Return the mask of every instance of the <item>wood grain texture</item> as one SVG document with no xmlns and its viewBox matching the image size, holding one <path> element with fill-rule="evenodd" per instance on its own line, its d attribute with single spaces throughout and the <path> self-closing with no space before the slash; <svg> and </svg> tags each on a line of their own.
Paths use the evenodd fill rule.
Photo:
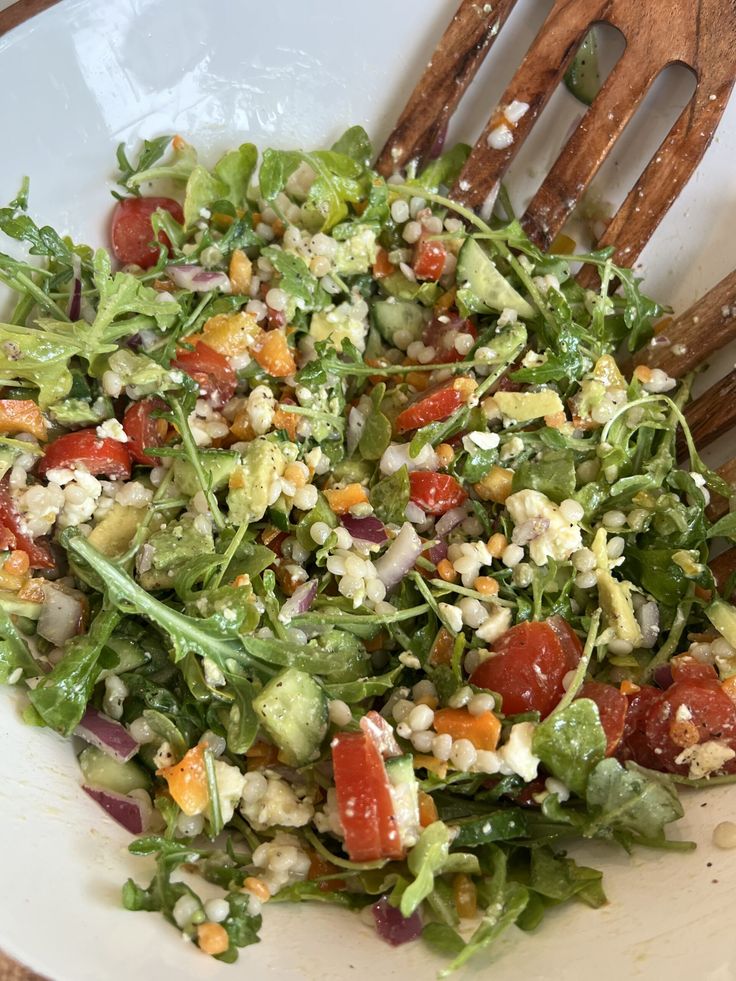
<svg viewBox="0 0 736 981">
<path fill-rule="evenodd" d="M 660 368 L 673 377 L 680 377 L 706 362 L 713 353 L 719 350 L 736 337 L 736 270 L 734 270 L 703 297 L 677 318 L 651 343 L 636 354 L 634 363 Z"/>
<path fill-rule="evenodd" d="M 5 955 L 0 950 L 0 981 L 45 981 L 45 979 L 19 964 L 15 961 Z"/>
<path fill-rule="evenodd" d="M 55 5 L 60 0 L 18 0 L 0 12 L 0 36 L 34 16 Z"/>
<path fill-rule="evenodd" d="M 725 515 L 729 510 L 729 500 L 719 495 L 714 495 L 707 509 L 707 515 L 711 521 L 715 521 Z M 736 459 L 732 459 L 718 468 L 717 473 L 721 477 L 736 490 Z"/>
<path fill-rule="evenodd" d="M 491 47 L 495 38 L 517 0 L 494 0 L 493 4 L 484 5 L 476 0 L 463 0 L 439 42 L 376 162 L 377 171 L 387 177 L 414 159 L 421 163 L 425 160 Z"/>
<path fill-rule="evenodd" d="M 736 368 L 722 378 L 688 406 L 685 413 L 696 446 L 701 450 L 736 425 Z M 678 435 L 677 452 L 678 459 L 683 459 L 686 454 L 685 441 Z"/>
</svg>

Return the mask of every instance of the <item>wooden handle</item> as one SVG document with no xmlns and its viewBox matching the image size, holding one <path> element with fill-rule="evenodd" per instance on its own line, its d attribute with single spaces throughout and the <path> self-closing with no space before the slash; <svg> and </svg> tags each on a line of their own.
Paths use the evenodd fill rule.
<svg viewBox="0 0 736 981">
<path fill-rule="evenodd" d="M 55 5 L 60 0 L 19 0 L 0 12 L 0 36 L 39 13 Z"/>
<path fill-rule="evenodd" d="M 734 270 L 704 296 L 678 317 L 648 345 L 636 354 L 634 363 L 660 368 L 673 377 L 680 377 L 706 362 L 709 356 L 723 347 L 736 336 L 736 270 Z"/>
<path fill-rule="evenodd" d="M 736 425 L 736 370 L 732 370 L 687 407 L 685 414 L 696 446 L 700 449 L 707 446 Z M 677 452 L 678 459 L 682 459 L 687 454 L 684 440 L 678 435 Z"/>
</svg>

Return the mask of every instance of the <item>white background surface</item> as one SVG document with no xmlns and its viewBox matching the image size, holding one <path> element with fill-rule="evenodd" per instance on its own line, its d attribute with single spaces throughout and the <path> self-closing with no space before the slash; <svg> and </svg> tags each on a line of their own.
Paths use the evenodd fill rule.
<svg viewBox="0 0 736 981">
<path fill-rule="evenodd" d="M 212 152 L 247 138 L 263 145 L 321 144 L 332 139 L 349 123 L 363 123 L 381 142 L 454 7 L 453 0 L 374 0 L 369 5 L 335 0 L 311 4 L 289 0 L 70 0 L 0 41 L 0 91 L 8 93 L 0 103 L 0 201 L 12 197 L 24 173 L 31 176 L 31 212 L 92 245 L 103 242 L 116 143 L 176 130 Z M 129 873 L 144 880 L 149 869 L 125 854 L 126 836 L 78 791 L 79 777 L 69 746 L 50 734 L 21 726 L 16 697 L 3 692 L 0 698 L 0 946 L 57 981 L 127 981 L 131 977 L 172 981 L 248 978 L 289 981 L 385 978 L 430 979 L 437 965 L 418 944 L 392 952 L 356 917 L 329 908 L 268 908 L 262 944 L 245 950 L 237 967 L 223 966 L 189 949 L 158 916 L 126 913 L 119 908 L 119 887 Z M 532 937 L 512 935 L 498 950 L 491 967 L 482 958 L 466 977 L 493 974 L 495 980 L 566 981 L 666 978 L 670 981 L 729 981 L 736 976 L 736 941 L 731 922 L 736 895 L 735 854 L 713 851 L 710 830 L 719 819 L 736 817 L 736 789 L 688 796 L 688 816 L 677 833 L 700 841 L 698 852 L 685 856 L 640 853 L 632 860 L 604 846 L 587 851 L 588 862 L 605 868 L 610 906 L 598 912 L 575 906 L 552 915 Z M 699 173 L 660 230 L 645 257 L 648 289 L 680 311 L 736 265 L 732 220 L 736 195 L 736 106 L 732 105 L 727 123 Z M 454 135 L 472 140 L 535 31 L 547 2 L 529 0 L 521 3 L 481 72 L 470 107 L 459 114 Z M 605 176 L 604 197 L 617 199 L 641 160 L 653 151 L 652 133 L 681 103 L 689 82 L 670 77 L 659 89 L 644 123 L 635 123 Z M 515 169 L 514 192 L 519 201 L 528 196 L 582 108 L 560 92 Z M 722 371 L 732 366 L 732 358 L 720 358 Z"/>
</svg>

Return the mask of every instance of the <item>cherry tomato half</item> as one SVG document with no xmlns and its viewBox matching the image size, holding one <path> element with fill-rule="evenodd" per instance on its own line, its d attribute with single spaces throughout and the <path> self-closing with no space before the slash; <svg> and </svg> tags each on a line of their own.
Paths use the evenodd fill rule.
<svg viewBox="0 0 736 981">
<path fill-rule="evenodd" d="M 422 238 L 416 243 L 414 256 L 413 267 L 417 279 L 437 281 L 443 272 L 447 255 L 446 246 L 440 241 Z"/>
<path fill-rule="evenodd" d="M 135 264 L 144 269 L 151 267 L 158 261 L 159 251 L 153 244 L 155 236 L 151 220 L 152 216 L 157 209 L 163 209 L 169 212 L 177 222 L 183 224 L 184 218 L 182 209 L 178 202 L 168 197 L 131 197 L 118 201 L 113 211 L 111 226 L 111 242 L 113 254 L 122 264 Z M 158 235 L 158 241 L 170 249 L 171 244 L 167 236 L 162 232 Z"/>
<path fill-rule="evenodd" d="M 643 685 L 627 697 L 628 705 L 623 736 L 616 753 L 618 758 L 624 760 L 633 760 L 644 766 L 656 769 L 656 758 L 651 750 L 647 745 L 642 729 L 643 721 L 648 711 L 661 698 L 662 690 L 653 686 Z"/>
<path fill-rule="evenodd" d="M 676 730 L 679 714 L 683 720 L 697 728 L 698 744 L 711 740 L 719 740 L 732 748 L 736 748 L 736 706 L 725 693 L 718 682 L 698 680 L 675 681 L 649 709 L 644 717 L 642 729 L 647 745 L 656 761 L 655 769 L 678 773 L 688 773 L 688 764 L 674 762 L 684 748 Z M 736 758 L 726 764 L 724 769 L 729 772 L 736 770 Z"/>
<path fill-rule="evenodd" d="M 410 488 L 410 500 L 428 514 L 439 516 L 463 503 L 467 498 L 467 494 L 455 478 L 447 474 L 419 471 L 414 471 L 409 474 Z"/>
<path fill-rule="evenodd" d="M 200 341 L 196 345 L 193 350 L 179 350 L 171 366 L 180 369 L 190 376 L 198 384 L 203 395 L 219 407 L 225 405 L 234 395 L 237 385 L 237 377 L 229 362 L 222 354 Z"/>
<path fill-rule="evenodd" d="M 44 455 L 38 466 L 38 474 L 43 477 L 49 469 L 73 467 L 82 464 L 92 475 L 104 475 L 115 478 L 130 478 L 132 462 L 127 445 L 111 438 L 99 437 L 95 429 L 91 428 L 65 434 L 47 445 Z"/>
<path fill-rule="evenodd" d="M 559 616 L 540 622 L 524 622 L 513 627 L 501 636 L 493 645 L 494 654 L 478 666 L 470 678 L 471 684 L 494 691 L 503 697 L 503 713 L 510 715 L 536 710 L 543 718 L 553 710 L 564 693 L 563 682 L 565 675 L 576 667 L 582 653 L 582 644 L 567 622 Z"/>
<path fill-rule="evenodd" d="M 448 418 L 466 401 L 467 393 L 462 386 L 457 386 L 451 381 L 431 390 L 427 390 L 397 416 L 395 423 L 397 433 L 402 433 L 419 428 L 432 422 L 441 421 Z"/>
<path fill-rule="evenodd" d="M 614 754 L 623 737 L 628 706 L 627 698 L 615 687 L 611 685 L 593 681 L 588 681 L 581 688 L 577 697 L 591 699 L 597 705 L 601 723 L 607 739 L 606 755 L 610 756 Z"/>
<path fill-rule="evenodd" d="M 152 397 L 133 403 L 126 409 L 123 420 L 123 427 L 128 439 L 127 447 L 135 462 L 145 466 L 156 466 L 160 464 L 160 458 L 144 452 L 145 448 L 153 448 L 163 446 L 168 429 L 168 424 L 164 419 L 155 417 L 153 413 L 159 412 L 167 408 L 162 399 Z"/>
<path fill-rule="evenodd" d="M 477 339 L 477 329 L 472 322 L 453 313 L 435 315 L 429 322 L 422 332 L 422 340 L 425 346 L 434 348 L 436 353 L 431 363 L 440 364 L 448 364 L 463 360 L 465 355 L 458 352 L 455 346 L 455 341 L 460 334 L 469 334 L 473 340 Z"/>
<path fill-rule="evenodd" d="M 55 567 L 53 555 L 49 547 L 45 542 L 34 540 L 28 533 L 25 523 L 20 515 L 6 484 L 0 484 L 0 539 L 3 549 L 18 549 L 24 551 L 28 556 L 31 568 L 38 569 L 51 569 Z"/>
<path fill-rule="evenodd" d="M 397 827 L 397 822 L 385 767 L 377 744 L 368 732 L 339 732 L 332 741 L 332 756 L 335 784 L 341 823 L 345 833 L 345 846 L 351 861 L 371 861 L 383 858 L 400 859 L 403 854 Z"/>
</svg>

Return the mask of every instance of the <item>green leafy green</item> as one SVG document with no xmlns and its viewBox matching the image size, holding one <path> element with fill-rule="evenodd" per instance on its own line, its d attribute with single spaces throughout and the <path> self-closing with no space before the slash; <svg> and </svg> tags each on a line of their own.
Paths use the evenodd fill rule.
<svg viewBox="0 0 736 981">
<path fill-rule="evenodd" d="M 553 713 L 536 728 L 533 741 L 533 751 L 551 773 L 578 794 L 584 793 L 591 771 L 604 758 L 607 742 L 596 704 L 590 699 L 582 698 L 574 701 L 561 711 Z"/>
<path fill-rule="evenodd" d="M 672 781 L 665 775 L 643 770 L 630 763 L 623 766 L 615 759 L 606 759 L 598 763 L 589 776 L 585 798 L 592 818 L 586 830 L 586 836 L 609 836 L 621 832 L 647 839 L 657 840 L 663 838 L 665 826 L 683 816 L 683 809 Z"/>
</svg>

